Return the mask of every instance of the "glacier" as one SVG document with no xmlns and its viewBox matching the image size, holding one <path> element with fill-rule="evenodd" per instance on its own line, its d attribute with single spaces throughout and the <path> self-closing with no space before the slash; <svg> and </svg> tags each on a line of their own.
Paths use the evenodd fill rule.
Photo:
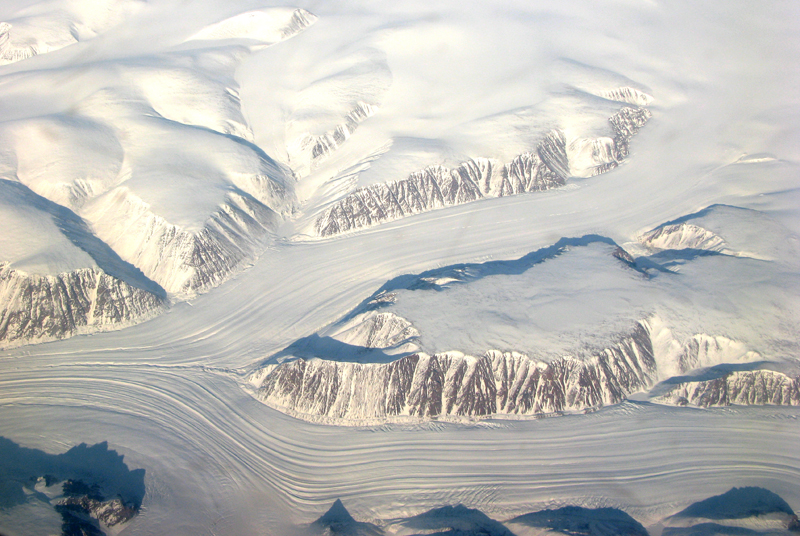
<svg viewBox="0 0 800 536">
<path fill-rule="evenodd" d="M 797 387 L 800 349 L 800 221 L 798 217 L 797 8 L 791 3 L 768 0 L 759 10 L 744 2 L 487 2 L 264 2 L 260 0 L 7 0 L 0 5 L 0 330 L 0 449 L 0 466 L 0 532 L 9 536 L 63 532 L 61 511 L 75 509 L 88 526 L 108 534 L 316 534 L 335 531 L 373 534 L 618 532 L 644 530 L 651 534 L 788 533 L 800 500 Z M 126 515 L 123 473 L 103 471 L 102 456 L 68 474 L 35 466 L 18 451 L 48 459 L 103 441 L 135 474 L 138 513 L 121 524 L 101 524 L 106 511 Z M 68 480 L 102 488 L 100 498 L 62 495 Z M 735 505 L 719 513 L 707 499 Z M 538 512 L 532 525 L 511 521 Z"/>
</svg>

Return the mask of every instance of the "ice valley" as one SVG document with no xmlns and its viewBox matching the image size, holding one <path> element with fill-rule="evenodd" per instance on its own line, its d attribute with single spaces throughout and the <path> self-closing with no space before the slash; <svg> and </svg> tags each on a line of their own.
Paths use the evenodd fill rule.
<svg viewBox="0 0 800 536">
<path fill-rule="evenodd" d="M 800 242 L 798 124 L 797 7 L 772 1 L 756 12 L 747 2 L 578 2 L 400 3 L 135 0 L 7 0 L 0 5 L 0 529 L 4 536 L 35 534 L 518 534 L 644 535 L 787 534 L 796 529 L 800 495 Z"/>
</svg>

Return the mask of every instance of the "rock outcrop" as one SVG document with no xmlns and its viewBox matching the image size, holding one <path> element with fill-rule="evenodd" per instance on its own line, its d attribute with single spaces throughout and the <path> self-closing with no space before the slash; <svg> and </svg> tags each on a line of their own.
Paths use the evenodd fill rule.
<svg viewBox="0 0 800 536">
<path fill-rule="evenodd" d="M 625 107 L 609 119 L 615 135 L 613 139 L 590 140 L 589 148 L 569 144 L 563 131 L 553 130 L 544 137 L 534 151 L 521 154 L 505 164 L 494 159 L 478 158 L 465 162 L 453 169 L 441 166 L 432 166 L 413 173 L 403 180 L 380 183 L 357 189 L 325 210 L 315 221 L 315 231 L 320 236 L 330 236 L 398 219 L 410 215 L 487 198 L 542 191 L 563 186 L 571 175 L 570 153 L 589 151 L 588 171 L 581 169 L 582 174 L 595 175 L 614 169 L 629 153 L 629 141 L 652 116 L 647 109 Z"/>
<path fill-rule="evenodd" d="M 65 338 L 80 333 L 115 329 L 140 322 L 161 313 L 166 306 L 164 299 L 146 290 L 132 286 L 95 268 L 82 269 L 53 276 L 29 274 L 15 270 L 6 263 L 0 263 L 0 347 Z"/>
</svg>

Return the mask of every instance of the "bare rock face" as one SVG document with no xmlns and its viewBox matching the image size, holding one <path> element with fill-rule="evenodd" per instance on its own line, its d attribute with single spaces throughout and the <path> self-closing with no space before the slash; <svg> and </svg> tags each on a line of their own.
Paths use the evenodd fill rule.
<svg viewBox="0 0 800 536">
<path fill-rule="evenodd" d="M 301 416 L 333 419 L 346 422 L 380 420 L 392 420 L 396 417 L 480 417 L 500 414 L 532 415 L 574 411 L 620 402 L 629 394 L 650 387 L 656 380 L 657 372 L 648 330 L 640 323 L 629 337 L 585 360 L 565 357 L 546 363 L 518 353 L 491 351 L 480 357 L 469 356 L 454 352 L 431 355 L 416 353 L 389 363 L 351 363 L 318 359 L 302 359 L 270 366 L 258 391 L 259 398 L 272 407 Z"/>
<path fill-rule="evenodd" d="M 572 174 L 568 145 L 564 132 L 554 129 L 543 138 L 534 151 L 521 154 L 506 164 L 493 159 L 479 158 L 465 162 L 454 169 L 441 166 L 432 166 L 413 173 L 405 179 L 372 185 L 358 189 L 334 204 L 319 216 L 315 223 L 315 230 L 319 236 L 330 236 L 398 219 L 406 216 L 444 207 L 462 204 L 489 197 L 499 197 L 546 190 L 563 186 Z M 625 107 L 609 119 L 615 135 L 609 144 L 596 142 L 589 150 L 598 153 L 593 156 L 590 175 L 595 175 L 614 169 L 629 153 L 629 141 L 652 116 L 647 109 Z M 327 145 L 319 150 L 325 152 Z"/>
<path fill-rule="evenodd" d="M 311 338 L 317 345 L 292 345 L 278 356 L 286 361 L 265 366 L 251 376 L 258 398 L 271 407 L 305 419 L 342 424 L 445 418 L 468 419 L 502 415 L 517 416 L 548 415 L 580 411 L 619 403 L 634 393 L 648 392 L 658 384 L 651 397 L 654 402 L 676 405 L 718 406 L 733 405 L 800 405 L 800 378 L 765 368 L 763 358 L 737 341 L 698 333 L 682 342 L 672 339 L 670 352 L 664 353 L 664 327 L 656 317 L 637 323 L 629 334 L 603 349 L 583 357 L 559 356 L 549 359 L 536 359 L 519 352 L 491 350 L 478 357 L 455 351 L 431 354 L 421 352 L 416 342 L 419 334 L 407 320 L 390 313 L 370 313 L 355 317 L 336 332 Z M 367 351 L 376 348 L 402 351 L 396 360 L 389 351 L 377 356 Z M 696 382 L 679 375 L 692 371 L 703 372 Z"/>
<path fill-rule="evenodd" d="M 228 195 L 225 202 L 210 216 L 199 231 L 191 232 L 169 222 L 152 212 L 147 205 L 135 196 L 122 189 L 117 195 L 110 196 L 91 208 L 88 220 L 104 222 L 98 235 L 126 260 L 141 270 L 145 276 L 156 282 L 167 291 L 180 297 L 189 296 L 208 289 L 222 282 L 246 260 L 255 258 L 272 236 L 271 232 L 280 216 L 272 209 L 250 196 L 234 192 Z M 124 213 L 124 218 L 114 217 Z"/>
<path fill-rule="evenodd" d="M 466 162 L 454 169 L 441 166 L 433 166 L 414 173 L 404 180 L 378 184 L 359 189 L 335 204 L 318 218 L 315 225 L 319 236 L 329 236 L 435 209 L 467 203 L 486 197 L 496 197 L 534 191 L 545 190 L 565 184 L 567 163 L 566 142 L 562 132 L 553 131 L 540 143 L 536 153 L 523 153 L 507 165 L 491 159 L 477 159 Z"/>
<path fill-rule="evenodd" d="M 65 338 L 79 333 L 115 329 L 138 322 L 159 314 L 167 306 L 162 298 L 148 291 L 132 286 L 97 269 L 82 269 L 53 276 L 31 275 L 11 269 L 7 263 L 1 263 L 0 271 L 0 346 L 6 346 Z"/>
<path fill-rule="evenodd" d="M 112 528 L 118 525 L 123 524 L 132 519 L 137 512 L 132 507 L 124 505 L 120 499 L 102 500 L 84 495 L 79 497 L 73 496 L 58 500 L 55 505 L 62 512 L 62 516 L 68 518 L 75 517 L 79 519 L 80 514 L 97 520 L 101 526 Z"/>
<path fill-rule="evenodd" d="M 681 223 L 661 226 L 643 235 L 640 240 L 645 246 L 654 249 L 695 249 L 699 250 L 721 252 L 726 249 L 725 241 L 714 233 L 696 225 L 687 223 Z"/>
<path fill-rule="evenodd" d="M 800 376 L 793 377 L 773 370 L 755 370 L 730 372 L 718 378 L 701 381 L 689 381 L 677 384 L 672 390 L 656 399 L 660 402 L 676 405 L 690 405 L 703 407 L 741 405 L 800 405 Z"/>
<path fill-rule="evenodd" d="M 359 124 L 374 114 L 377 107 L 365 102 L 358 102 L 350 112 L 345 117 L 343 122 L 331 131 L 317 136 L 307 135 L 298 140 L 292 148 L 297 155 L 294 160 L 299 160 L 306 166 L 300 165 L 301 172 L 315 167 L 319 161 L 328 156 L 337 149 L 355 132 Z M 304 162 L 300 155 L 305 155 L 308 162 Z"/>
<path fill-rule="evenodd" d="M 618 159 L 626 158 L 629 154 L 629 144 L 631 139 L 646 123 L 651 118 L 652 114 L 646 108 L 637 108 L 625 107 L 609 119 L 616 134 L 614 138 L 615 146 Z"/>
</svg>

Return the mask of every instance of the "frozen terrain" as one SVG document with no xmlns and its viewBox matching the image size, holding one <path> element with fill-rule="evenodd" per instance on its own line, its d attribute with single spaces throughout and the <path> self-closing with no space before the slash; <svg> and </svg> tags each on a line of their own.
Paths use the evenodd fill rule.
<svg viewBox="0 0 800 536">
<path fill-rule="evenodd" d="M 756 9 L 748 2 L 578 2 L 400 3 L 135 0 L 7 0 L 0 10 L 0 437 L 0 489 L 0 532 L 5 536 L 67 533 L 66 522 L 109 534 L 471 534 L 612 533 L 620 527 L 653 535 L 785 534 L 800 503 L 799 407 L 800 283 L 798 8 L 792 2 L 770 1 Z"/>
</svg>

